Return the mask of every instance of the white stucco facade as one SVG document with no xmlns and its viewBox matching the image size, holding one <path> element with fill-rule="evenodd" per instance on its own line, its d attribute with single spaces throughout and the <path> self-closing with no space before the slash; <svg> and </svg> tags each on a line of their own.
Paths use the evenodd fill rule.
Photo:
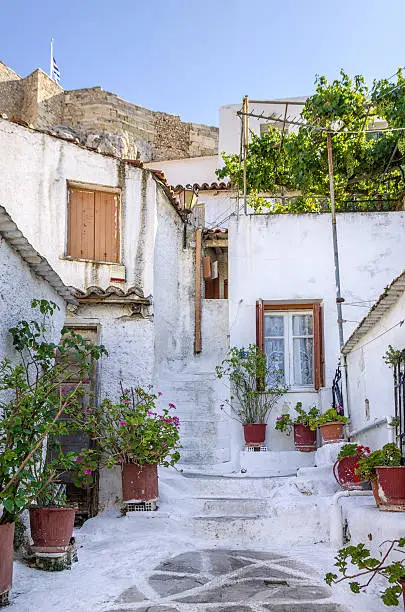
<svg viewBox="0 0 405 612">
<path fill-rule="evenodd" d="M 405 324 L 400 325 L 405 318 L 405 292 L 387 311 L 381 319 L 371 327 L 369 331 L 363 335 L 346 356 L 347 362 L 347 392 L 351 423 L 351 432 L 370 426 L 375 422 L 380 422 L 386 417 L 395 417 L 393 369 L 386 364 L 383 358 L 390 344 L 395 349 L 403 350 L 405 346 Z M 381 423 L 376 427 L 372 427 L 357 435 L 353 438 L 375 449 L 392 440 L 392 433 L 385 423 Z"/>
<path fill-rule="evenodd" d="M 330 388 L 339 358 L 339 352 L 334 265 L 330 215 L 242 215 L 231 220 L 229 230 L 229 315 L 230 345 L 242 347 L 256 341 L 256 301 L 260 299 L 284 303 L 320 300 L 323 308 L 323 324 L 325 375 L 325 388 L 318 392 L 308 390 L 304 393 L 287 393 L 279 403 L 279 411 L 290 409 L 300 400 L 306 408 L 316 403 L 324 409 L 330 406 Z M 403 233 L 405 229 L 405 212 L 388 213 L 339 213 L 337 220 L 342 294 L 345 299 L 343 306 L 344 338 L 348 337 L 389 282 L 403 270 Z M 292 447 L 292 441 L 272 429 L 278 413 L 271 415 L 267 443 L 274 451 Z"/>
<path fill-rule="evenodd" d="M 180 185 L 209 183 L 210 184 L 218 181 L 215 171 L 220 167 L 221 161 L 216 154 L 211 156 L 204 156 L 174 160 L 150 162 L 144 164 L 145 168 L 158 169 L 164 173 L 168 183 L 173 187 Z"/>
</svg>

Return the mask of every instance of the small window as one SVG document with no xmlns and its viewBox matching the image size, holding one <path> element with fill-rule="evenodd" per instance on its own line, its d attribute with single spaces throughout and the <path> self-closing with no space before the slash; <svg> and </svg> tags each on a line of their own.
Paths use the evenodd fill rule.
<svg viewBox="0 0 405 612">
<path fill-rule="evenodd" d="M 100 190 L 83 189 L 70 186 L 68 204 L 68 226 L 67 255 L 73 258 L 95 261 L 102 261 L 116 263 L 120 261 L 119 199 L 119 194 Z"/>
<path fill-rule="evenodd" d="M 269 304 L 260 300 L 257 304 L 257 343 L 263 350 L 272 366 L 283 373 L 284 383 L 292 389 L 317 389 L 323 386 L 323 366 L 321 316 L 320 303 L 302 305 L 287 304 L 280 306 Z"/>
</svg>

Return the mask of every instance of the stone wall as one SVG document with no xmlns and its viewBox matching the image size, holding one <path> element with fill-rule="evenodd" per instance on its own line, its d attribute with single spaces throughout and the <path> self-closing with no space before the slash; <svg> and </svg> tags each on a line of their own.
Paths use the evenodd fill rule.
<svg viewBox="0 0 405 612">
<path fill-rule="evenodd" d="M 115 94 L 104 91 L 99 87 L 65 91 L 46 74 L 39 69 L 23 79 L 0 61 L 0 113 L 18 117 L 40 129 L 58 128 L 69 129 L 85 145 L 98 147 L 103 151 L 115 154 L 120 157 L 146 161 L 172 159 L 178 159 L 216 154 L 218 146 L 218 128 L 181 121 L 179 116 L 149 110 L 121 99 Z"/>
</svg>

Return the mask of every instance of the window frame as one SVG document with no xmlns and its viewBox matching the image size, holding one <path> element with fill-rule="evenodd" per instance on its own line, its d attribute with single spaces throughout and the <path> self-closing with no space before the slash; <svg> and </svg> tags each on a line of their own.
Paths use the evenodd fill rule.
<svg viewBox="0 0 405 612">
<path fill-rule="evenodd" d="M 316 300 L 301 302 L 281 302 L 267 301 L 260 299 L 256 303 L 256 344 L 264 352 L 264 316 L 265 311 L 286 312 L 290 314 L 296 313 L 312 312 L 313 316 L 313 333 L 314 355 L 314 382 L 313 387 L 307 386 L 300 386 L 294 385 L 289 388 L 289 392 L 310 391 L 314 390 L 317 391 L 324 386 L 324 361 L 323 338 L 323 312 L 321 300 Z M 292 361 L 291 357 L 288 357 L 290 363 Z"/>
<path fill-rule="evenodd" d="M 77 181 L 67 180 L 66 183 L 67 192 L 66 203 L 66 211 L 65 252 L 64 259 L 70 260 L 110 265 L 122 265 L 122 211 L 121 188 L 98 184 L 89 183 Z M 69 253 L 70 243 L 69 233 L 70 219 L 70 199 L 72 190 L 113 194 L 117 197 L 116 212 L 118 233 L 117 242 L 117 261 L 93 259 L 78 257 Z"/>
</svg>

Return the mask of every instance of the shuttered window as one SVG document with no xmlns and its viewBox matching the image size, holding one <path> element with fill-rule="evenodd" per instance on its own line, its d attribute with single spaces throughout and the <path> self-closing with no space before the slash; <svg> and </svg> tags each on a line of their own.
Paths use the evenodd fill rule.
<svg viewBox="0 0 405 612">
<path fill-rule="evenodd" d="M 265 353 L 273 365 L 283 372 L 284 382 L 293 389 L 306 388 L 313 388 L 318 389 L 324 386 L 324 370 L 322 320 L 322 312 L 320 303 L 294 304 L 276 304 L 258 300 L 256 304 L 256 343 Z"/>
<path fill-rule="evenodd" d="M 76 258 L 97 261 L 105 261 L 115 263 L 119 262 L 120 258 L 119 204 L 119 195 L 114 193 L 73 187 L 69 187 L 68 214 L 68 230 L 67 255 Z"/>
</svg>

